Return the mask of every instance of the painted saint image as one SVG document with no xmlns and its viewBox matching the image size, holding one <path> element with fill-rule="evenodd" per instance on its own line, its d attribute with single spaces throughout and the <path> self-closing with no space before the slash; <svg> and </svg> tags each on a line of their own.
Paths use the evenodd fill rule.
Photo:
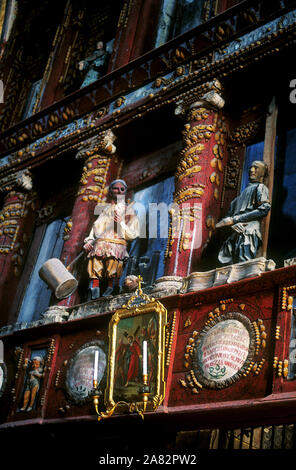
<svg viewBox="0 0 296 470">
<path fill-rule="evenodd" d="M 44 368 L 44 359 L 40 356 L 34 356 L 29 362 L 27 372 L 27 376 L 25 380 L 23 401 L 21 406 L 20 411 L 24 411 L 29 412 L 33 409 L 40 387 L 41 380 L 43 376 Z"/>
<path fill-rule="evenodd" d="M 148 385 L 153 384 L 156 380 L 157 358 L 157 324 L 156 319 L 154 316 L 150 318 L 147 329 L 148 351 Z"/>
<path fill-rule="evenodd" d="M 157 343 L 158 339 L 157 326 L 157 322 L 154 313 L 150 315 L 140 316 L 121 320 L 118 326 L 115 354 L 114 387 L 115 393 L 119 399 L 134 399 L 139 397 L 139 391 L 143 383 L 143 341 L 147 341 L 148 384 L 151 388 L 152 393 L 156 383 L 157 359 Z"/>
<path fill-rule="evenodd" d="M 140 372 L 141 368 L 140 363 L 140 357 L 142 356 L 140 347 L 139 343 L 137 339 L 130 334 L 128 337 L 128 342 L 129 344 L 126 352 L 127 368 L 127 373 L 126 382 L 124 386 L 127 387 L 130 381 L 138 382 L 140 379 Z"/>
<path fill-rule="evenodd" d="M 125 331 L 119 341 L 118 344 L 115 355 L 116 360 L 115 379 L 119 383 L 127 388 L 130 382 L 140 382 L 141 378 L 142 368 L 140 360 L 142 359 L 142 354 L 140 344 L 140 340 L 137 334 L 139 327 L 136 332 L 132 335 Z"/>
</svg>

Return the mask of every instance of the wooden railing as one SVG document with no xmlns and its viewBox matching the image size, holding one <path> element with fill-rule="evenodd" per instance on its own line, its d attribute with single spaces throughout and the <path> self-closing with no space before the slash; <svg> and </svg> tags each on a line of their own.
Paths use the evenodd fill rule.
<svg viewBox="0 0 296 470">
<path fill-rule="evenodd" d="M 255 29 L 273 19 L 281 16 L 296 7 L 296 0 L 245 0 L 206 22 L 136 59 L 124 66 L 102 77 L 95 82 L 69 95 L 25 120 L 18 123 L 0 134 L 0 155 L 5 155 L 25 146 L 52 131 L 94 110 L 101 108 L 111 101 L 154 80 L 159 76 L 164 75 L 190 60 L 197 59 L 222 46 L 246 33 Z"/>
</svg>

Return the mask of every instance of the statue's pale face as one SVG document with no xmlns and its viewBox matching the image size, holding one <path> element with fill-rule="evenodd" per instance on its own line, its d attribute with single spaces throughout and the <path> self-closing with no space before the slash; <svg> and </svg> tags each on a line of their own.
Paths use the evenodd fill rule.
<svg viewBox="0 0 296 470">
<path fill-rule="evenodd" d="M 251 182 L 263 182 L 265 173 L 265 168 L 261 165 L 255 162 L 253 162 L 250 168 L 249 173 L 249 178 Z"/>
<path fill-rule="evenodd" d="M 111 187 L 109 192 L 112 199 L 116 200 L 118 196 L 124 196 L 126 193 L 126 189 L 124 185 L 122 183 L 118 182 L 119 183 L 116 183 Z"/>
</svg>

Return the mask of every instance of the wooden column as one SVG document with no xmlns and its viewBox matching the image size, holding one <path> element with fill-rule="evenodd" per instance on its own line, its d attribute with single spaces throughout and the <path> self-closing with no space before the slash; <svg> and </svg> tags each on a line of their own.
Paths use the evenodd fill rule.
<svg viewBox="0 0 296 470">
<path fill-rule="evenodd" d="M 115 154 L 116 148 L 113 143 L 115 139 L 114 134 L 110 131 L 105 131 L 101 136 L 92 138 L 84 142 L 83 146 L 79 151 L 76 158 L 83 158 L 85 161 L 76 200 L 73 209 L 71 217 L 71 229 L 69 238 L 65 242 L 61 256 L 61 261 L 68 266 L 83 248 L 84 240 L 88 235 L 95 218 L 95 206 L 99 203 L 104 201 L 106 196 L 106 189 L 111 181 L 117 177 L 120 165 L 117 157 Z M 79 302 L 79 295 L 77 291 L 66 299 L 62 300 L 59 304 L 69 306 Z M 71 271 L 75 276 L 75 265 Z"/>
<path fill-rule="evenodd" d="M 10 321 L 9 316 L 10 309 L 17 287 L 25 258 L 34 227 L 34 219 L 35 215 L 34 204 L 34 195 L 32 192 L 32 184 L 31 177 L 28 171 L 23 171 L 14 174 L 0 182 L 1 192 L 5 192 L 4 202 L 3 207 L 0 213 L 0 301 L 1 309 L 0 324 L 5 325 Z"/>
<path fill-rule="evenodd" d="M 269 173 L 267 187 L 268 185 L 270 202 L 272 202 L 272 198 L 274 178 L 274 171 L 275 149 L 276 145 L 277 123 L 278 108 L 274 97 L 270 104 L 268 111 L 268 115 L 266 120 L 265 135 L 264 144 L 263 161 L 267 164 Z M 263 218 L 262 227 L 262 256 L 266 258 L 267 254 L 268 239 L 271 213 L 270 211 L 264 220 Z"/>
<path fill-rule="evenodd" d="M 171 211 L 171 223 L 166 256 L 165 276 L 187 276 L 193 271 L 198 271 L 203 248 L 211 236 L 220 214 L 221 195 L 223 183 L 223 168 L 224 164 L 226 123 L 224 117 L 220 111 L 224 104 L 221 94 L 221 84 L 215 79 L 203 87 L 200 94 L 196 96 L 196 101 L 189 103 L 182 103 L 178 109 L 186 118 L 183 134 L 183 148 L 180 154 L 179 162 L 175 176 L 175 183 L 174 206 Z"/>
<path fill-rule="evenodd" d="M 49 106 L 53 103 L 63 98 L 65 93 L 64 94 L 63 84 L 67 74 L 71 59 L 71 56 L 76 45 L 82 24 L 82 19 L 84 14 L 83 10 L 78 10 L 74 8 L 71 2 L 67 2 L 63 19 L 56 32 L 51 51 L 44 74 L 42 84 L 42 91 L 44 88 L 44 91 L 39 109 L 43 109 Z"/>
<path fill-rule="evenodd" d="M 126 0 L 123 5 L 118 24 L 118 27 L 113 48 L 113 52 L 110 59 L 108 73 L 123 66 L 132 60 L 148 51 L 153 49 L 155 41 L 161 4 L 158 0 Z"/>
</svg>

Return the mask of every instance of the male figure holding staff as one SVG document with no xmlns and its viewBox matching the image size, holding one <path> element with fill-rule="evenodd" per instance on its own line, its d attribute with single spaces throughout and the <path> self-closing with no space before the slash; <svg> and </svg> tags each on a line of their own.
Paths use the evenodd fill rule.
<svg viewBox="0 0 296 470">
<path fill-rule="evenodd" d="M 118 179 L 112 182 L 109 187 L 109 197 L 110 203 L 106 205 L 97 219 L 94 223 L 89 235 L 84 241 L 84 250 L 86 251 L 88 259 L 88 272 L 90 280 L 89 291 L 89 299 L 95 299 L 101 296 L 102 281 L 107 279 L 107 288 L 103 295 L 104 296 L 119 294 L 119 280 L 122 274 L 124 265 L 129 256 L 127 249 L 128 243 L 139 236 L 139 223 L 137 215 L 131 207 L 126 205 L 125 200 L 127 189 L 125 181 Z"/>
</svg>

